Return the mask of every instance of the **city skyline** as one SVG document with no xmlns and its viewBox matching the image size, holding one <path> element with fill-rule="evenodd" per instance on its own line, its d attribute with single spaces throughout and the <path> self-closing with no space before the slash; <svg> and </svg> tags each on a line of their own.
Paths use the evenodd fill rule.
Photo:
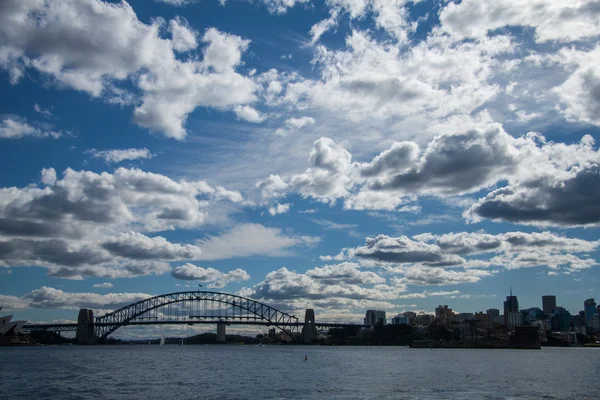
<svg viewBox="0 0 600 400">
<path fill-rule="evenodd" d="M 0 204 L 0 308 L 20 321 L 74 321 L 79 309 L 93 309 L 96 316 L 156 295 L 195 290 L 220 291 L 251 298 L 298 316 L 312 308 L 323 321 L 362 322 L 367 310 L 383 310 L 389 317 L 405 311 L 434 313 L 437 306 L 446 304 L 457 313 L 500 309 L 512 289 L 520 304 L 544 308 L 542 296 L 550 294 L 574 316 L 588 298 L 600 299 L 600 118 L 600 30 L 593 1 L 565 2 L 535 0 L 533 7 L 514 0 L 502 2 L 411 0 L 153 0 L 74 0 L 29 2 L 6 0 L 0 3 Z"/>
</svg>

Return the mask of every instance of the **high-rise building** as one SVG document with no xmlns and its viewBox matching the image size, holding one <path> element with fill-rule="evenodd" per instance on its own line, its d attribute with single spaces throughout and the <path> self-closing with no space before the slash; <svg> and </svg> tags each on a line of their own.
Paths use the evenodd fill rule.
<svg viewBox="0 0 600 400">
<path fill-rule="evenodd" d="M 448 324 L 451 319 L 453 315 L 453 311 L 450 307 L 449 309 L 447 305 L 439 305 L 435 310 L 435 314 L 436 320 L 437 320 L 444 324 Z"/>
<path fill-rule="evenodd" d="M 393 325 L 406 324 L 410 323 L 409 322 L 409 319 L 403 315 L 399 314 L 397 315 L 391 319 Z"/>
<path fill-rule="evenodd" d="M 551 322 L 552 328 L 553 331 L 566 332 L 570 331 L 571 319 L 571 314 L 567 310 L 559 306 L 554 309 L 554 311 Z"/>
<path fill-rule="evenodd" d="M 521 312 L 523 316 L 523 320 L 531 324 L 533 322 L 542 319 L 544 315 L 543 311 L 538 307 L 532 307 L 527 309 L 521 310 Z"/>
<path fill-rule="evenodd" d="M 553 312 L 556 307 L 556 296 L 552 295 L 545 295 L 547 296 L 542 296 L 542 309 L 544 314 L 550 316 L 548 315 L 552 315 Z"/>
<path fill-rule="evenodd" d="M 495 319 L 500 316 L 500 311 L 497 309 L 488 309 L 486 312 L 487 316 L 490 321 L 494 322 Z"/>
<path fill-rule="evenodd" d="M 584 307 L 585 317 L 586 323 L 587 323 L 591 322 L 592 318 L 596 312 L 596 303 L 594 298 L 590 298 L 584 301 Z"/>
<path fill-rule="evenodd" d="M 504 325 L 511 329 L 522 324 L 522 315 L 519 311 L 519 307 L 517 297 L 512 295 L 512 288 L 511 293 L 504 302 Z"/>
<path fill-rule="evenodd" d="M 386 323 L 386 313 L 385 311 L 375 310 L 368 310 L 365 315 L 364 324 L 368 326 L 375 326 L 378 322 L 382 322 L 383 325 L 387 324 Z"/>
<path fill-rule="evenodd" d="M 408 319 L 408 324 L 414 324 L 416 321 L 417 314 L 415 312 L 407 311 L 401 314 Z"/>
</svg>

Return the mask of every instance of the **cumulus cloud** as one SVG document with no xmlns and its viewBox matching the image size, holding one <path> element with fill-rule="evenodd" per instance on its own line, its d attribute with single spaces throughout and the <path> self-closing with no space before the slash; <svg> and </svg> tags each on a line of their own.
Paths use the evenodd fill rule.
<svg viewBox="0 0 600 400">
<path fill-rule="evenodd" d="M 374 273 L 366 273 L 359 271 L 356 265 L 346 264 L 338 266 L 331 266 L 309 270 L 303 274 L 283 268 L 268 273 L 263 281 L 250 288 L 241 289 L 240 294 L 249 297 L 266 301 L 270 304 L 280 304 L 285 309 L 306 307 L 341 308 L 355 308 L 371 302 L 376 302 L 384 308 L 391 308 L 395 306 L 388 301 L 395 299 L 402 289 L 381 284 L 372 285 L 383 280 Z M 372 287 L 366 287 L 358 283 L 367 284 Z"/>
<path fill-rule="evenodd" d="M 567 68 L 573 71 L 566 81 L 554 88 L 554 92 L 558 94 L 564 106 L 562 110 L 568 120 L 584 122 L 598 126 L 600 125 L 600 75 L 597 70 L 596 66 L 600 60 L 600 46 L 597 46 L 589 51 L 584 51 L 572 49 L 561 49 L 558 56 L 554 57 Z"/>
<path fill-rule="evenodd" d="M 314 125 L 316 121 L 311 117 L 304 116 L 297 118 L 293 117 L 286 120 L 285 123 L 285 127 L 279 128 L 275 131 L 275 135 L 284 136 L 288 134 L 302 129 L 303 128 Z"/>
<path fill-rule="evenodd" d="M 426 285 L 424 286 L 437 285 L 446 285 L 468 283 L 474 283 L 479 282 L 481 278 L 491 276 L 492 272 L 485 270 L 469 269 L 462 271 L 450 270 L 438 267 L 413 266 L 402 270 L 403 277 L 394 281 L 397 284 Z"/>
<path fill-rule="evenodd" d="M 130 161 L 138 159 L 149 159 L 154 156 L 148 149 L 144 148 L 139 149 L 133 148 L 127 149 L 103 150 L 90 149 L 87 153 L 91 154 L 93 158 L 103 159 L 107 163 L 120 163 L 124 161 Z"/>
<path fill-rule="evenodd" d="M 54 168 L 43 168 L 41 172 L 41 182 L 45 185 L 52 185 L 56 182 L 57 178 L 56 172 Z"/>
<path fill-rule="evenodd" d="M 205 260 L 229 259 L 234 258 L 256 256 L 285 256 L 291 254 L 294 248 L 309 246 L 313 245 L 319 242 L 321 238 L 309 236 L 297 236 L 284 233 L 281 229 L 265 227 L 259 224 L 242 224 L 235 227 L 219 236 L 210 236 L 205 239 L 199 240 L 198 244 L 202 249 L 202 254 L 199 259 Z"/>
<path fill-rule="evenodd" d="M 23 300 L 29 302 L 29 306 L 33 308 L 56 309 L 71 309 L 90 308 L 96 310 L 116 309 L 153 296 L 141 293 L 110 293 L 101 295 L 94 293 L 65 292 L 51 287 L 44 286 L 39 289 L 34 290 L 23 296 Z"/>
<path fill-rule="evenodd" d="M 0 139 L 20 139 L 28 137 L 39 139 L 46 138 L 52 138 L 57 139 L 66 134 L 63 132 L 44 129 L 33 126 L 23 119 L 11 117 L 7 117 L 0 121 Z"/>
<path fill-rule="evenodd" d="M 48 268 L 51 275 L 64 278 L 79 279 L 90 276 L 115 278 L 164 273 L 170 270 L 169 261 L 198 259 L 201 255 L 201 249 L 195 245 L 173 243 L 160 236 L 151 237 L 140 233 L 181 228 L 194 228 L 203 225 L 210 208 L 221 202 L 242 202 L 241 195 L 218 186 L 214 188 L 203 181 L 191 182 L 184 181 L 176 182 L 163 175 L 147 173 L 138 169 L 117 169 L 113 174 L 107 173 L 98 174 L 87 171 L 66 170 L 59 180 L 53 168 L 42 170 L 42 188 L 32 185 L 22 188 L 0 188 L 0 258 L 5 266 L 26 266 L 35 265 Z"/>
<path fill-rule="evenodd" d="M 243 120 L 253 123 L 260 123 L 266 120 L 266 115 L 262 114 L 254 108 L 250 106 L 239 106 L 234 109 L 234 111 L 237 117 Z"/>
<path fill-rule="evenodd" d="M 501 3 L 491 2 L 483 2 L 476 0 L 467 0 L 460 3 L 450 3 L 440 11 L 440 21 L 444 30 L 459 38 L 472 37 L 481 37 L 499 28 L 510 26 L 521 26 L 535 28 L 535 38 L 537 42 L 559 41 L 574 41 L 600 35 L 600 10 L 595 1 L 591 0 L 557 2 L 552 0 L 509 0 Z"/>
<path fill-rule="evenodd" d="M 278 204 L 272 206 L 268 208 L 268 213 L 272 216 L 278 215 L 281 214 L 285 214 L 289 212 L 290 208 L 291 205 L 289 203 L 283 204 L 278 203 Z"/>
<path fill-rule="evenodd" d="M 484 218 L 499 221 L 508 221 L 540 226 L 597 226 L 600 222 L 600 168 L 597 164 L 587 168 L 574 168 L 567 177 L 562 179 L 550 176 L 528 181 L 520 185 L 512 185 L 492 191 L 466 211 L 465 216 L 473 221 L 479 221 Z"/>
<path fill-rule="evenodd" d="M 591 241 L 561 236 L 551 232 L 508 232 L 494 235 L 481 232 L 460 232 L 437 235 L 429 233 L 418 234 L 411 239 L 405 236 L 391 237 L 384 235 L 366 239 L 366 245 L 347 250 L 348 257 L 358 259 L 371 266 L 385 265 L 389 272 L 403 274 L 407 278 L 396 282 L 410 284 L 420 281 L 422 285 L 428 279 L 436 284 L 449 284 L 463 279 L 467 282 L 473 282 L 491 274 L 480 269 L 494 267 L 513 269 L 545 266 L 551 269 L 579 270 L 590 268 L 598 263 L 589 255 L 600 247 L 600 241 Z"/>
<path fill-rule="evenodd" d="M 366 245 L 355 248 L 353 253 L 355 257 L 383 262 L 394 263 L 424 263 L 434 265 L 442 264 L 447 265 L 459 264 L 462 260 L 461 258 L 443 253 L 438 246 L 422 242 L 412 240 L 406 236 L 392 237 L 385 235 L 379 235 L 376 237 L 366 239 Z"/>
<path fill-rule="evenodd" d="M 170 260 L 185 259 L 198 259 L 201 255 L 201 249 L 193 245 L 183 245 L 171 243 L 162 237 L 148 237 L 142 234 L 134 232 L 128 232 L 119 234 L 113 238 L 109 239 L 102 243 L 102 247 L 114 255 L 131 259 L 139 260 L 154 259 Z"/>
<path fill-rule="evenodd" d="M 438 135 L 423 149 L 415 142 L 397 142 L 368 162 L 352 161 L 352 155 L 343 145 L 325 137 L 315 141 L 309 157 L 310 167 L 303 173 L 293 175 L 288 179 L 273 175 L 257 184 L 264 198 L 281 197 L 286 193 L 293 192 L 328 203 L 343 199 L 345 208 L 362 210 L 367 209 L 394 210 L 421 196 L 433 196 L 450 199 L 508 182 L 508 186 L 493 191 L 464 215 L 475 222 L 481 218 L 502 219 L 492 208 L 506 208 L 506 219 L 515 222 L 569 226 L 596 224 L 599 220 L 594 206 L 600 203 L 597 193 L 586 187 L 598 187 L 593 182 L 598 176 L 597 167 L 600 163 L 600 153 L 594 146 L 593 137 L 585 135 L 579 143 L 569 144 L 549 142 L 540 134 L 532 133 L 516 138 L 506 133 L 500 124 L 489 123 L 477 128 L 460 132 Z M 528 217 L 526 209 L 521 214 L 516 209 L 533 207 Z M 516 210 L 510 214 L 513 202 Z M 406 211 L 418 211 L 413 208 L 405 208 Z"/>
<path fill-rule="evenodd" d="M 172 36 L 172 42 L 174 50 L 179 52 L 183 52 L 195 49 L 198 45 L 196 37 L 198 33 L 190 27 L 186 20 L 178 17 L 169 22 L 169 30 Z"/>
<path fill-rule="evenodd" d="M 306 275 L 322 283 L 327 284 L 382 284 L 386 282 L 385 278 L 382 277 L 371 271 L 361 271 L 359 264 L 348 262 L 338 264 L 336 265 L 329 265 L 321 267 L 316 267 L 307 271 Z"/>
<path fill-rule="evenodd" d="M 137 124 L 168 137 L 181 140 L 188 134 L 184 126 L 188 115 L 197 107 L 209 107 L 221 110 L 227 110 L 254 102 L 257 86 L 251 79 L 235 72 L 250 41 L 210 28 L 202 35 L 203 59 L 179 59 L 175 54 L 197 48 L 196 34 L 183 19 L 177 18 L 168 23 L 169 39 L 162 36 L 164 20 L 156 17 L 149 25 L 141 22 L 128 2 L 112 3 L 96 0 L 72 0 L 57 2 L 24 2 L 12 0 L 3 3 L 0 19 L 0 67 L 9 71 L 11 82 L 16 85 L 28 69 L 34 69 L 61 85 L 85 92 L 94 97 L 104 97 L 110 102 L 123 103 L 119 85 L 129 79 L 140 92 L 139 104 L 134 111 L 134 119 Z M 44 134 L 21 127 L 17 131 L 40 135 Z M 13 120 L 12 131 L 14 136 L 15 129 Z"/>
<path fill-rule="evenodd" d="M 213 268 L 207 268 L 199 267 L 189 263 L 183 265 L 175 268 L 171 272 L 171 276 L 177 279 L 184 280 L 193 280 L 201 282 L 212 282 L 207 286 L 210 288 L 224 288 L 228 283 L 248 281 L 251 277 L 245 270 L 238 268 L 224 273 Z"/>
</svg>

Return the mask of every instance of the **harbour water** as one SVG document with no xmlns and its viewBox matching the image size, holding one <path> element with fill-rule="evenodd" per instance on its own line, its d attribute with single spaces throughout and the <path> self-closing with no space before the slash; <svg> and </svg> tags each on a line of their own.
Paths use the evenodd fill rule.
<svg viewBox="0 0 600 400">
<path fill-rule="evenodd" d="M 73 346 L 0 348 L 0 398 L 15 399 L 326 399 L 600 399 L 600 349 L 578 348 L 547 348 L 527 351 L 517 350 L 412 349 L 401 347 L 234 346 L 131 345 L 127 346 Z"/>
</svg>

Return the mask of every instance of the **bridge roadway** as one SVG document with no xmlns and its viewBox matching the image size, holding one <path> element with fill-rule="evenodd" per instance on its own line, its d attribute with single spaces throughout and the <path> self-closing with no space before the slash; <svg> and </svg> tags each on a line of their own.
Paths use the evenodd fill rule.
<svg viewBox="0 0 600 400">
<path fill-rule="evenodd" d="M 272 322 L 263 321 L 223 319 L 216 320 L 175 320 L 153 321 L 129 321 L 122 326 L 138 326 L 161 325 L 183 325 L 214 324 L 223 323 L 226 325 L 252 325 L 267 326 L 276 325 L 280 327 L 303 327 L 305 322 L 279 323 L 276 324 Z M 24 325 L 22 331 L 28 333 L 38 330 L 42 330 L 54 332 L 73 332 L 77 331 L 78 323 L 64 323 L 62 324 L 28 324 Z M 317 330 L 321 330 L 334 328 L 353 327 L 360 327 L 358 328 L 368 327 L 368 325 L 347 323 L 327 323 L 315 322 L 315 326 Z M 113 325 L 108 323 L 95 323 L 94 326 L 99 327 Z"/>
</svg>

